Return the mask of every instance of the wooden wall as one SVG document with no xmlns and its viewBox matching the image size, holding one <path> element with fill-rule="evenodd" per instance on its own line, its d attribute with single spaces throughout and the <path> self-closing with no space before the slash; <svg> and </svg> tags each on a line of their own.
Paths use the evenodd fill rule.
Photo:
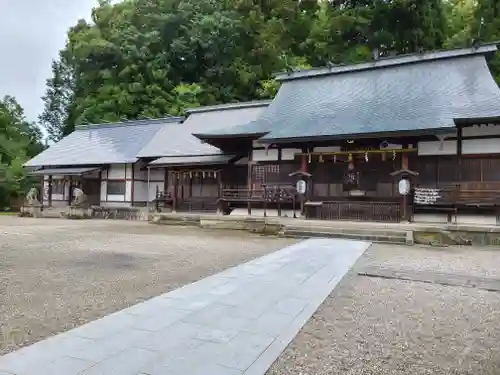
<svg viewBox="0 0 500 375">
<path fill-rule="evenodd" d="M 420 186 L 429 187 L 441 187 L 454 184 L 461 182 L 500 182 L 500 155 L 496 156 L 479 156 L 475 157 L 467 156 L 462 157 L 461 168 L 459 166 L 458 156 L 419 156 L 416 161 L 415 169 L 419 174 L 418 182 Z"/>
<path fill-rule="evenodd" d="M 388 154 L 383 160 L 381 155 L 377 154 L 369 155 L 369 161 L 364 160 L 364 156 L 356 158 L 354 161 L 356 171 L 359 172 L 359 189 L 366 192 L 366 196 L 371 197 L 394 197 L 396 193 L 394 178 L 390 175 L 393 171 L 401 169 L 401 155 L 397 154 L 394 160 Z M 331 198 L 347 196 L 348 194 L 343 185 L 343 176 L 347 172 L 348 164 L 345 160 L 334 162 L 329 161 L 321 163 L 317 162 L 309 165 L 309 171 L 312 175 L 312 196 L 314 199 L 325 200 Z"/>
</svg>

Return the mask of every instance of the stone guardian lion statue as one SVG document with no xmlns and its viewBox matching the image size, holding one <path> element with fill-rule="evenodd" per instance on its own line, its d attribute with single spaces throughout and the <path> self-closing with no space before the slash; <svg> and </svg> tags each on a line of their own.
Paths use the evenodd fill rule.
<svg viewBox="0 0 500 375">
<path fill-rule="evenodd" d="M 37 188 L 33 187 L 27 192 L 25 199 L 28 205 L 35 205 L 40 203 L 38 199 L 39 194 Z"/>
<path fill-rule="evenodd" d="M 86 201 L 86 196 L 82 189 L 75 187 L 73 190 L 73 200 L 72 204 L 75 205 L 80 205 Z"/>
</svg>

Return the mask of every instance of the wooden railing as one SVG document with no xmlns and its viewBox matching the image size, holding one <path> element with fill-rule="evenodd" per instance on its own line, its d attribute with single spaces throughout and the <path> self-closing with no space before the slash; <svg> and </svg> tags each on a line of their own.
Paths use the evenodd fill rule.
<svg viewBox="0 0 500 375">
<path fill-rule="evenodd" d="M 380 202 L 358 201 L 326 201 L 311 205 L 306 205 L 306 217 L 311 219 L 330 220 L 368 221 L 389 222 L 399 222 L 401 219 L 401 204 L 396 202 Z"/>
<path fill-rule="evenodd" d="M 467 182 L 452 185 L 442 186 L 437 190 L 438 194 L 437 198 L 431 202 L 425 202 L 421 203 L 415 200 L 415 206 L 424 205 L 447 206 L 457 207 L 466 206 L 487 207 L 500 206 L 500 183 L 492 182 Z"/>
<path fill-rule="evenodd" d="M 213 197 L 194 197 L 190 198 L 184 199 L 178 201 L 176 209 L 179 212 L 186 212 L 209 213 L 213 213 L 217 212 L 218 206 L 218 199 Z"/>
<path fill-rule="evenodd" d="M 230 201 L 239 201 L 244 202 L 249 201 L 263 201 L 264 197 L 264 190 L 262 189 L 257 190 L 243 189 L 222 189 L 222 195 L 220 199 Z"/>
<path fill-rule="evenodd" d="M 269 202 L 291 202 L 295 200 L 296 192 L 294 187 L 288 184 L 272 184 L 267 185 L 263 185 L 263 189 L 222 189 L 222 194 L 221 199 L 228 201 L 239 201 L 244 202 L 248 201 Z"/>
<path fill-rule="evenodd" d="M 271 205 L 276 207 L 278 211 L 278 216 L 281 216 L 283 205 L 289 205 L 293 210 L 293 216 L 296 217 L 296 192 L 294 187 L 288 184 L 277 184 L 275 185 L 263 185 L 263 189 L 222 189 L 222 194 L 220 200 L 220 210 L 224 213 L 230 213 L 235 204 L 242 203 L 246 203 L 249 215 L 251 215 L 252 207 L 256 206 L 264 209 L 264 216 L 266 216 L 268 207 Z"/>
</svg>

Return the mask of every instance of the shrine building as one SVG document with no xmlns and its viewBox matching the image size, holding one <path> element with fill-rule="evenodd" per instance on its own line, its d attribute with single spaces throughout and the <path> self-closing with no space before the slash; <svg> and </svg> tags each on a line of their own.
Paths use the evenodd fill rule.
<svg viewBox="0 0 500 375">
<path fill-rule="evenodd" d="M 407 221 L 497 224 L 500 219 L 500 91 L 487 66 L 487 59 L 498 50 L 495 44 L 469 48 L 382 58 L 366 63 L 330 66 L 326 68 L 286 72 L 275 75 L 281 86 L 273 101 L 229 104 L 188 110 L 186 119 L 178 118 L 80 128 L 27 163 L 34 173 L 43 176 L 50 187 L 50 202 L 66 201 L 71 177 L 85 170 L 83 180 L 95 178 L 94 188 L 86 188 L 98 204 L 151 205 L 153 209 L 183 212 L 218 212 L 222 214 L 301 216 L 314 219 L 392 222 Z"/>
</svg>

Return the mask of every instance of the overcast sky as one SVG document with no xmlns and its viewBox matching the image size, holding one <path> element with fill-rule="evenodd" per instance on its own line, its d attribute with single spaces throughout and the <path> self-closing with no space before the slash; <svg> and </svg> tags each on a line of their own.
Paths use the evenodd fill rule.
<svg viewBox="0 0 500 375">
<path fill-rule="evenodd" d="M 67 31 L 70 26 L 74 25 L 79 18 L 89 18 L 92 7 L 96 4 L 98 0 L 0 0 L 0 96 L 9 95 L 15 96 L 25 110 L 27 117 L 31 120 L 36 120 L 37 116 L 43 109 L 43 104 L 41 100 L 45 90 L 45 80 L 51 76 L 51 60 L 57 57 L 59 51 L 65 44 Z"/>
</svg>

